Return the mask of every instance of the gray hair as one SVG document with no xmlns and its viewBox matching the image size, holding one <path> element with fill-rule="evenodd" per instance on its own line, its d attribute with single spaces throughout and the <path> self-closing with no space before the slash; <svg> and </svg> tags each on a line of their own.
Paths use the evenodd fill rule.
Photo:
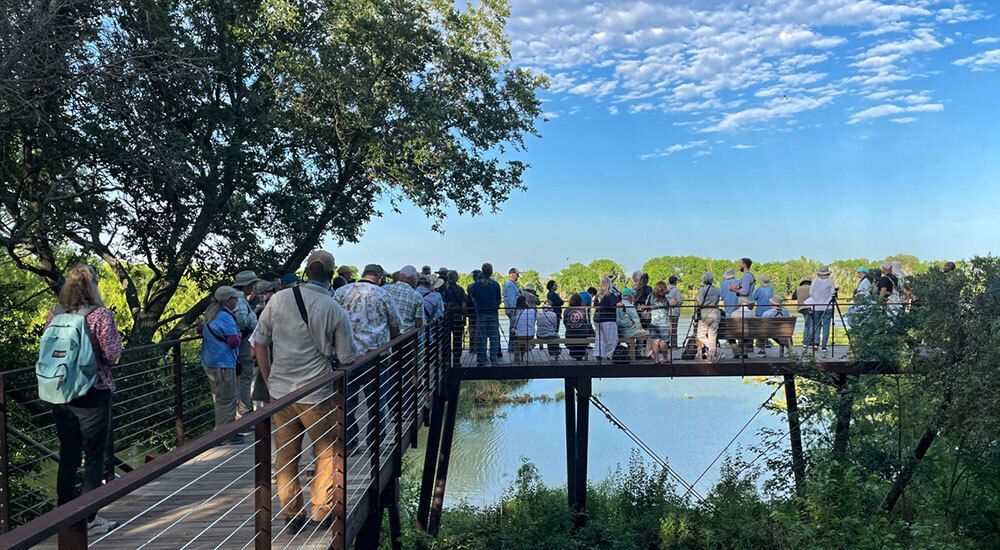
<svg viewBox="0 0 1000 550">
<path fill-rule="evenodd" d="M 703 275 L 702 279 L 702 283 L 708 285 L 710 285 L 714 283 L 714 274 L 711 272 L 707 272 Z"/>
</svg>

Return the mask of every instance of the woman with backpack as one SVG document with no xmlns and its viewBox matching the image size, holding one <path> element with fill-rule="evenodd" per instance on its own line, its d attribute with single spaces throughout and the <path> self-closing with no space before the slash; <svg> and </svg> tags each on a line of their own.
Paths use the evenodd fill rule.
<svg viewBox="0 0 1000 550">
<path fill-rule="evenodd" d="M 235 420 L 237 411 L 237 360 L 241 337 L 233 312 L 242 293 L 234 287 L 222 286 L 215 290 L 198 331 L 202 335 L 201 363 L 208 378 L 215 407 L 215 429 Z M 242 440 L 241 436 L 235 435 L 222 444 L 241 444 Z"/>
<path fill-rule="evenodd" d="M 116 386 L 110 368 L 121 357 L 122 341 L 112 312 L 105 307 L 97 285 L 97 271 L 86 265 L 76 265 L 68 271 L 59 293 L 59 306 L 49 314 L 42 337 L 40 357 L 36 369 L 39 375 L 39 392 L 42 399 L 51 403 L 55 426 L 60 446 L 57 479 L 57 504 L 62 505 L 77 497 L 76 483 L 77 471 L 83 457 L 84 467 L 81 494 L 100 486 L 112 470 L 112 401 Z M 42 375 L 49 364 L 67 370 L 65 380 L 82 380 L 80 384 L 60 384 L 58 389 L 47 384 Z M 118 523 L 95 515 L 87 519 L 88 535 L 102 535 L 116 527 Z M 51 362 L 52 357 L 61 359 L 59 366 Z M 68 342 L 85 335 L 86 341 Z M 82 332 L 75 328 L 82 325 Z"/>
</svg>

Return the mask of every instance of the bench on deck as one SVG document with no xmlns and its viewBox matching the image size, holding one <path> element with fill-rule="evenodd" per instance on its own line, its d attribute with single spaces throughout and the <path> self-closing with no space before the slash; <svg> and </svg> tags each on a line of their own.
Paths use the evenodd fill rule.
<svg viewBox="0 0 1000 550">
<path fill-rule="evenodd" d="M 739 318 L 725 318 L 721 319 L 717 337 L 729 341 L 733 346 L 735 352 L 737 348 L 734 342 L 738 340 L 745 341 L 750 340 L 751 352 L 753 347 L 753 340 L 764 341 L 771 339 L 775 340 L 780 346 L 780 356 L 784 356 L 785 348 L 791 348 L 796 321 L 796 317 L 784 317 L 762 318 L 755 317 Z"/>
<path fill-rule="evenodd" d="M 528 349 L 532 349 L 536 345 L 550 345 L 557 344 L 565 346 L 574 345 L 595 345 L 595 337 L 579 338 L 553 338 L 547 339 L 538 337 L 523 340 L 527 342 Z M 638 349 L 645 349 L 647 337 L 619 337 L 618 342 L 626 344 L 628 348 L 630 359 L 635 362 Z"/>
</svg>

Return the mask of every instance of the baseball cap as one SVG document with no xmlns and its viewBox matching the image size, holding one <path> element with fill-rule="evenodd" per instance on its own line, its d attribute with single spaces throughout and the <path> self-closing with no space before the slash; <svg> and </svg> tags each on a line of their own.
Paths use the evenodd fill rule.
<svg viewBox="0 0 1000 550">
<path fill-rule="evenodd" d="M 314 263 L 320 263 L 325 271 L 332 273 L 335 268 L 335 260 L 332 254 L 324 250 L 315 250 L 311 252 L 306 261 L 306 266 L 312 265 Z"/>
<path fill-rule="evenodd" d="M 298 276 L 294 273 L 289 273 L 281 276 L 281 283 L 284 285 L 288 285 L 295 284 L 299 282 Z"/>
<path fill-rule="evenodd" d="M 406 265 L 400 269 L 399 274 L 405 277 L 412 277 L 416 275 L 417 271 L 415 267 L 411 265 Z"/>
<path fill-rule="evenodd" d="M 222 303 L 232 298 L 242 296 L 242 292 L 241 292 L 232 286 L 221 286 L 214 291 L 213 296 L 216 301 Z"/>
<path fill-rule="evenodd" d="M 376 264 L 369 264 L 365 266 L 363 271 L 363 275 L 373 275 L 379 277 L 384 277 L 384 269 L 380 265 Z"/>
<path fill-rule="evenodd" d="M 512 267 L 509 271 L 508 273 L 510 274 L 514 274 L 515 273 L 519 274 L 519 272 L 517 269 Z"/>
</svg>

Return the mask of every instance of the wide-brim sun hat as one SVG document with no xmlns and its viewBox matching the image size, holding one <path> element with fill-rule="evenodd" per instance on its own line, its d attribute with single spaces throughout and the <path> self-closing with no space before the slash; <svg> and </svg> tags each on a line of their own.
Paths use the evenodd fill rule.
<svg viewBox="0 0 1000 550">
<path fill-rule="evenodd" d="M 727 268 L 724 273 L 724 277 L 735 277 L 736 275 L 736 271 L 731 268 Z"/>
<path fill-rule="evenodd" d="M 772 282 L 772 281 L 771 277 L 765 274 L 761 274 L 761 282 L 764 284 L 768 284 Z"/>
<path fill-rule="evenodd" d="M 784 301 L 784 297 L 779 295 L 775 295 L 770 298 L 770 303 L 773 305 L 778 305 L 778 306 L 782 305 Z"/>
<path fill-rule="evenodd" d="M 255 272 L 248 270 L 237 273 L 231 286 L 237 288 L 244 287 L 262 280 L 256 276 Z"/>
<path fill-rule="evenodd" d="M 831 271 L 829 267 L 825 265 L 820 267 L 820 268 L 817 272 L 817 276 L 822 277 L 827 277 L 831 275 Z"/>
<path fill-rule="evenodd" d="M 433 275 L 432 280 L 432 289 L 436 290 L 441 288 L 445 284 L 445 280 L 442 278 Z"/>
</svg>

